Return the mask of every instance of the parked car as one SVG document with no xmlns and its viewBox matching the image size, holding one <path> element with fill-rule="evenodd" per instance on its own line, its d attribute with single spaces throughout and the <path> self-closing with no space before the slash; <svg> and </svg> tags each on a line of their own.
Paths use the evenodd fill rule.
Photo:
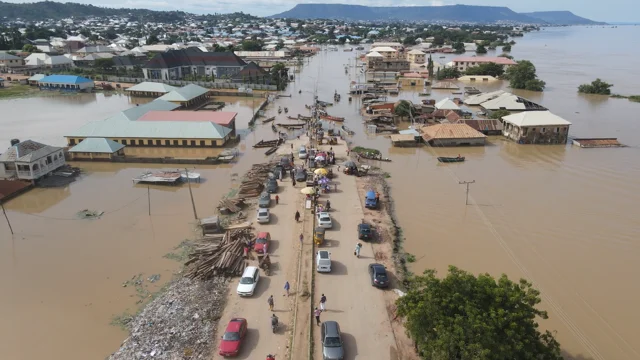
<svg viewBox="0 0 640 360">
<path fill-rule="evenodd" d="M 270 213 L 268 209 L 266 208 L 260 208 L 257 210 L 257 214 L 256 221 L 259 223 L 269 223 L 270 219 Z"/>
<path fill-rule="evenodd" d="M 368 209 L 377 209 L 378 207 L 378 203 L 377 199 L 376 194 L 373 190 L 371 190 L 366 193 L 365 198 L 365 207 Z"/>
<path fill-rule="evenodd" d="M 317 214 L 317 224 L 318 226 L 323 228 L 328 229 L 332 228 L 332 221 L 330 216 L 328 212 L 321 212 Z"/>
<path fill-rule="evenodd" d="M 276 193 L 278 190 L 278 184 L 276 179 L 268 179 L 265 185 L 266 191 L 269 193 Z"/>
<path fill-rule="evenodd" d="M 365 223 L 361 223 L 359 224 L 358 225 L 358 239 L 363 240 L 371 240 L 372 238 L 372 229 L 370 224 Z"/>
<path fill-rule="evenodd" d="M 323 360 L 344 360 L 344 349 L 342 337 L 338 323 L 334 321 L 326 321 L 322 323 L 321 332 L 321 337 Z"/>
<path fill-rule="evenodd" d="M 369 264 L 369 273 L 371 277 L 371 285 L 380 288 L 386 288 L 389 284 L 389 280 L 387 276 L 386 268 L 381 264 L 375 263 Z"/>
<path fill-rule="evenodd" d="M 290 156 L 283 156 L 280 161 L 280 164 L 286 172 L 293 168 L 293 164 Z"/>
<path fill-rule="evenodd" d="M 258 254 L 267 254 L 268 252 L 268 248 L 271 240 L 270 233 L 268 232 L 260 232 L 257 236 L 253 247 L 254 251 Z"/>
<path fill-rule="evenodd" d="M 308 155 L 308 154 L 307 150 L 305 146 L 302 146 L 299 150 L 298 155 L 299 159 L 307 159 Z"/>
<path fill-rule="evenodd" d="M 258 200 L 258 206 L 261 208 L 268 208 L 270 205 L 271 201 L 271 197 L 269 193 L 265 191 L 266 192 L 261 193 Z"/>
<path fill-rule="evenodd" d="M 296 182 L 303 182 L 307 180 L 307 172 L 303 169 L 299 168 L 295 170 L 295 174 L 294 174 Z"/>
<path fill-rule="evenodd" d="M 316 259 L 316 268 L 317 272 L 331 272 L 331 259 L 330 257 L 331 253 L 325 250 L 321 250 L 317 252 Z"/>
<path fill-rule="evenodd" d="M 234 318 L 230 320 L 222 337 L 219 348 L 219 355 L 224 356 L 237 356 L 240 350 L 243 341 L 246 335 L 248 324 L 246 319 L 242 318 Z"/>
<path fill-rule="evenodd" d="M 253 295 L 258 282 L 260 278 L 259 270 L 258 267 L 252 266 L 246 267 L 240 280 L 237 289 L 237 294 L 241 296 L 251 296 Z"/>
</svg>

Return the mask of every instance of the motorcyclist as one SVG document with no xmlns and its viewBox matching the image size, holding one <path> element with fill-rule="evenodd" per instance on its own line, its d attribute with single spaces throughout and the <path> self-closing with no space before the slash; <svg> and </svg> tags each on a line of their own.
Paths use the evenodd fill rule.
<svg viewBox="0 0 640 360">
<path fill-rule="evenodd" d="M 266 360 L 275 360 L 275 356 L 270 354 L 268 354 Z"/>
<path fill-rule="evenodd" d="M 329 210 L 331 209 L 331 205 L 329 200 L 327 200 L 326 205 L 326 209 Z"/>
</svg>

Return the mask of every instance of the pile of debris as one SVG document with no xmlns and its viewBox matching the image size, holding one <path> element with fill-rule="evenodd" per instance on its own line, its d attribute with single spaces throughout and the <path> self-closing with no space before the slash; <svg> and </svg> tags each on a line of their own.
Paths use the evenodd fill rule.
<svg viewBox="0 0 640 360">
<path fill-rule="evenodd" d="M 240 212 L 245 205 L 245 199 L 243 198 L 240 198 L 236 199 L 226 199 L 220 200 L 218 208 L 221 213 L 236 213 Z"/>
<path fill-rule="evenodd" d="M 130 331 L 130 335 L 123 343 L 118 351 L 109 356 L 108 360 L 125 360 L 149 358 L 166 360 L 179 359 L 206 359 L 211 357 L 211 344 L 216 328 L 217 321 L 220 317 L 223 310 L 228 280 L 223 277 L 217 277 L 208 281 L 203 282 L 186 278 L 181 278 L 173 282 L 138 315 L 127 325 Z"/>
<path fill-rule="evenodd" d="M 185 276 L 194 279 L 207 280 L 213 278 L 218 275 L 241 276 L 245 268 L 244 249 L 245 245 L 250 244 L 254 236 L 250 228 L 243 228 L 227 231 L 221 239 L 209 239 L 195 245 L 185 264 L 186 269 Z"/>
<path fill-rule="evenodd" d="M 275 163 L 265 163 L 263 164 L 254 164 L 251 170 L 248 171 L 245 177 L 240 186 L 239 190 L 238 195 L 248 197 L 255 197 L 259 196 L 262 192 L 264 188 L 264 184 L 272 170 Z"/>
</svg>

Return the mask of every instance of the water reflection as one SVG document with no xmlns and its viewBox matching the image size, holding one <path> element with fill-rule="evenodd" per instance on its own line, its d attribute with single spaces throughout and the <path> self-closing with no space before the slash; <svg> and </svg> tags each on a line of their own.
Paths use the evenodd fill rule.
<svg viewBox="0 0 640 360">
<path fill-rule="evenodd" d="M 523 145 L 507 140 L 502 140 L 500 148 L 500 156 L 510 163 L 514 166 L 522 168 L 539 168 L 540 164 L 550 165 L 550 167 L 556 168 L 563 165 L 567 147 L 566 145 Z"/>
<path fill-rule="evenodd" d="M 23 213 L 34 214 L 40 214 L 42 213 L 66 199 L 71 195 L 71 188 L 67 186 L 60 188 L 53 188 L 49 189 L 37 188 L 31 190 L 10 201 L 5 205 L 6 209 Z"/>
</svg>

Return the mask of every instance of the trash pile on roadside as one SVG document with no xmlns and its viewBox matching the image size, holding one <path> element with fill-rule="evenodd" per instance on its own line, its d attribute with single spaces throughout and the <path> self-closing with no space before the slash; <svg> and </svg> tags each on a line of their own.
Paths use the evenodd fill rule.
<svg viewBox="0 0 640 360">
<path fill-rule="evenodd" d="M 185 263 L 185 276 L 194 279 L 207 280 L 219 275 L 240 276 L 245 269 L 244 249 L 245 245 L 249 244 L 253 238 L 253 234 L 250 228 L 245 228 L 227 231 L 220 240 L 205 240 L 194 245 L 193 250 L 189 255 L 188 259 Z"/>
<path fill-rule="evenodd" d="M 155 299 L 144 307 L 144 310 L 129 323 L 130 335 L 123 343 L 118 351 L 109 356 L 108 360 L 125 360 L 149 358 L 170 360 L 177 359 L 203 359 L 211 357 L 211 342 L 216 329 L 217 319 L 221 316 L 224 306 L 228 280 L 223 277 L 217 277 L 207 281 L 194 280 L 187 278 L 181 278 L 173 282 Z"/>
</svg>

